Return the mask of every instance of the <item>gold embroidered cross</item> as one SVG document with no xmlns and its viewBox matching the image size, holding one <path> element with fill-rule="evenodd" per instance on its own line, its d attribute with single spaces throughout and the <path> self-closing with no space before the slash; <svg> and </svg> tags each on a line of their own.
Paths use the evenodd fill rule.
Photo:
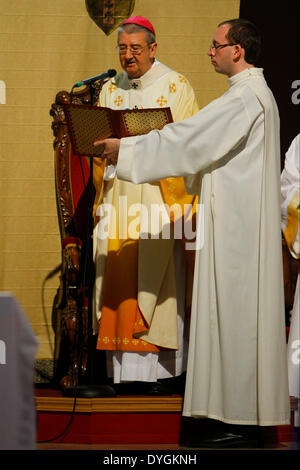
<svg viewBox="0 0 300 470">
<path fill-rule="evenodd" d="M 115 344 L 119 344 L 121 341 L 122 340 L 118 337 L 114 337 L 112 340 L 113 343 Z"/>
<path fill-rule="evenodd" d="M 117 88 L 112 82 L 108 88 L 109 92 L 112 94 Z"/>
<path fill-rule="evenodd" d="M 160 96 L 162 97 L 159 97 L 156 101 L 161 107 L 167 104 L 167 100 L 164 96 Z"/>
<path fill-rule="evenodd" d="M 176 91 L 176 84 L 174 83 L 170 84 L 169 87 L 170 93 L 176 93 L 177 89 Z"/>
<path fill-rule="evenodd" d="M 114 101 L 114 103 L 118 106 L 120 106 L 122 104 L 123 100 L 124 99 L 120 96 L 118 96 Z"/>
</svg>

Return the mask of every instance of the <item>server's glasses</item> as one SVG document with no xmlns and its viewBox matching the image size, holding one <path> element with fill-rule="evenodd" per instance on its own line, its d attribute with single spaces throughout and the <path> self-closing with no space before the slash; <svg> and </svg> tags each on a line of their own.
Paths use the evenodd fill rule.
<svg viewBox="0 0 300 470">
<path fill-rule="evenodd" d="M 235 43 L 228 43 L 224 44 L 211 44 L 211 47 L 210 45 L 209 50 L 213 52 L 214 49 L 215 53 L 218 49 L 223 48 L 228 46 L 232 46 L 237 44 Z"/>
</svg>

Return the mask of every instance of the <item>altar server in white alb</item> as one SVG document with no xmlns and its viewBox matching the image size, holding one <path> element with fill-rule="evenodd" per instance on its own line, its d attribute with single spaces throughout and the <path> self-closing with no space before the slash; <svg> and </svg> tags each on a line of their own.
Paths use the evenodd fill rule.
<svg viewBox="0 0 300 470">
<path fill-rule="evenodd" d="M 300 133 L 293 140 L 286 154 L 285 163 L 281 178 L 281 184 L 282 202 L 281 206 L 282 218 L 282 230 L 291 256 L 299 262 L 300 258 L 300 161 Z M 294 427 L 300 427 L 300 275 L 298 271 L 293 307 L 291 313 L 290 328 L 288 342 L 288 366 L 289 392 L 295 404 L 294 423 Z"/>
<path fill-rule="evenodd" d="M 103 157 L 115 162 L 119 151 L 117 173 L 119 178 L 137 183 L 184 175 L 188 189 L 198 195 L 204 207 L 204 246 L 196 255 L 187 375 L 183 416 L 206 417 L 238 425 L 287 425 L 290 420 L 286 349 L 280 213 L 280 162 L 279 117 L 275 100 L 265 81 L 262 70 L 254 66 L 260 46 L 258 33 L 254 25 L 244 20 L 227 20 L 219 25 L 208 53 L 215 70 L 228 76 L 229 90 L 192 117 L 181 122 L 167 125 L 162 131 L 153 131 L 145 136 L 106 140 L 106 147 Z"/>
</svg>

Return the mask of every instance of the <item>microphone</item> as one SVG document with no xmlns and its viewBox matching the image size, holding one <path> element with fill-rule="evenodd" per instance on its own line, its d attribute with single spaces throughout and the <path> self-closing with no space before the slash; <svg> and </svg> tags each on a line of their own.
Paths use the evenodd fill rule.
<svg viewBox="0 0 300 470">
<path fill-rule="evenodd" d="M 102 79 L 114 77 L 117 73 L 115 69 L 109 69 L 108 71 L 96 76 L 86 79 L 76 83 L 73 88 L 76 87 L 80 87 L 80 86 L 89 84 L 94 82 L 95 81 Z"/>
</svg>

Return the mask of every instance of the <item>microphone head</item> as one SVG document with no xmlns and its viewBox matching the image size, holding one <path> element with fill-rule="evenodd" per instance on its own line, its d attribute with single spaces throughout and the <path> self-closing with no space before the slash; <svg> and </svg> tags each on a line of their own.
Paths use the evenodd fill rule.
<svg viewBox="0 0 300 470">
<path fill-rule="evenodd" d="M 114 77 L 117 73 L 115 69 L 109 69 L 107 72 L 107 73 L 110 78 Z"/>
</svg>

